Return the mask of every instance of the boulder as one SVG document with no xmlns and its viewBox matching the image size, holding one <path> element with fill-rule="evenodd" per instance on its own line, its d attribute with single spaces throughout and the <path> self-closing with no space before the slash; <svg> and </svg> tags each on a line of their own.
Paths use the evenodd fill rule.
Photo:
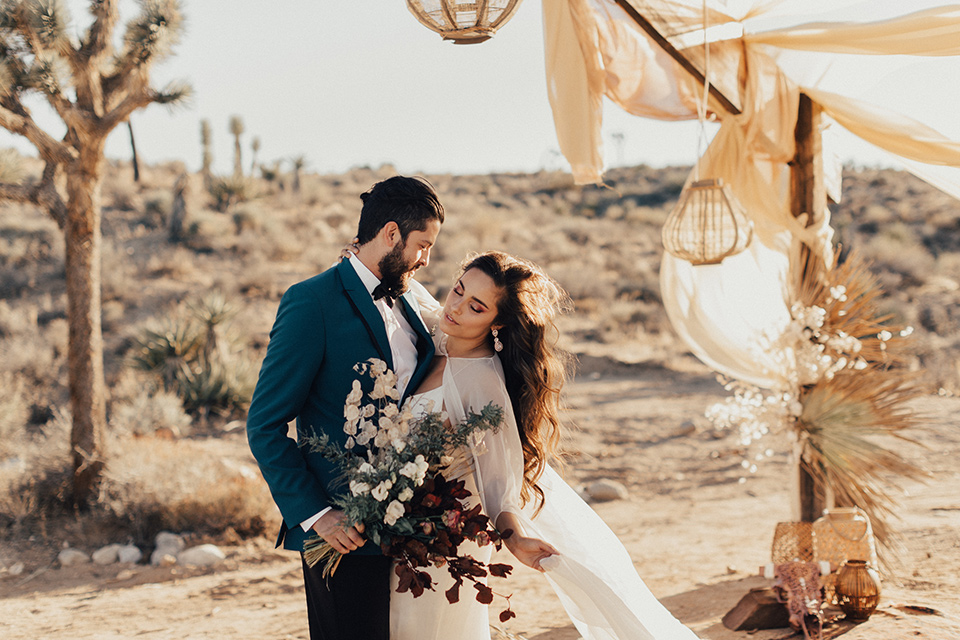
<svg viewBox="0 0 960 640">
<path fill-rule="evenodd" d="M 624 499 L 628 498 L 628 491 L 624 485 L 616 481 L 608 479 L 602 479 L 590 483 L 586 488 L 586 492 L 592 501 L 603 502 Z"/>
<path fill-rule="evenodd" d="M 169 561 L 164 561 L 165 556 L 169 556 L 173 558 L 175 563 L 176 557 L 184 548 L 185 544 L 181 536 L 168 532 L 159 532 L 155 539 L 156 548 L 151 555 L 150 563 L 155 566 L 163 564 L 165 566 L 169 564 Z"/>
<path fill-rule="evenodd" d="M 223 551 L 216 546 L 211 544 L 205 544 L 193 547 L 180 552 L 177 557 L 177 560 L 179 564 L 201 567 L 215 566 L 224 560 L 226 556 Z"/>
<path fill-rule="evenodd" d="M 120 548 L 120 544 L 109 544 L 93 552 L 92 557 L 93 562 L 100 565 L 105 565 L 114 563 L 118 561 L 118 553 Z"/>
<path fill-rule="evenodd" d="M 88 563 L 90 562 L 90 556 L 80 550 L 69 548 L 65 548 L 58 555 L 58 560 L 61 566 L 64 567 Z"/>
<path fill-rule="evenodd" d="M 122 545 L 118 550 L 118 561 L 122 563 L 129 563 L 134 564 L 139 562 L 143 556 L 142 552 L 136 545 Z"/>
</svg>

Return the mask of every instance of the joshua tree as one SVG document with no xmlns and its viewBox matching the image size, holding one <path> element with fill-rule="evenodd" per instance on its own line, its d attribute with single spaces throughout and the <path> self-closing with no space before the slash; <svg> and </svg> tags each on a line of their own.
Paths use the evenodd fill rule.
<svg viewBox="0 0 960 640">
<path fill-rule="evenodd" d="M 305 156 L 301 155 L 293 158 L 292 163 L 294 171 L 292 186 L 292 192 L 299 194 L 301 187 L 301 172 L 306 164 L 306 160 Z"/>
<path fill-rule="evenodd" d="M 257 166 L 257 159 L 258 153 L 261 147 L 261 142 L 259 137 L 254 137 L 251 144 L 253 159 L 252 157 L 251 169 L 250 173 L 252 177 L 255 173 Z"/>
<path fill-rule="evenodd" d="M 200 129 L 202 149 L 202 169 L 201 173 L 203 177 L 204 187 L 209 191 L 212 179 L 212 171 L 211 167 L 213 158 L 212 151 L 212 132 L 209 120 L 203 119 L 200 124 Z"/>
<path fill-rule="evenodd" d="M 134 181 L 139 182 L 140 178 L 138 157 L 134 134 L 131 121 L 128 117 L 126 123 L 128 130 L 132 154 L 132 166 L 134 174 Z"/>
<path fill-rule="evenodd" d="M 230 133 L 235 137 L 234 176 L 238 177 L 243 175 L 242 162 L 242 151 L 240 137 L 244 132 L 244 124 L 241 117 L 235 115 L 230 118 L 229 125 Z"/>
<path fill-rule="evenodd" d="M 185 97 L 189 88 L 178 84 L 158 91 L 150 86 L 149 72 L 154 63 L 169 54 L 181 31 L 182 17 L 178 0 L 140 0 L 140 14 L 126 26 L 120 51 L 113 50 L 114 34 L 119 21 L 119 0 L 90 0 L 89 9 L 92 19 L 88 31 L 78 39 L 63 0 L 0 0 L 0 126 L 31 141 L 46 164 L 41 177 L 35 184 L 0 183 L 0 198 L 33 203 L 47 210 L 64 233 L 67 304 L 69 385 L 72 412 L 73 502 L 83 507 L 96 497 L 104 461 L 101 442 L 105 425 L 105 391 L 101 321 L 101 209 L 100 192 L 104 168 L 104 148 L 109 133 L 136 111 L 153 103 L 173 104 Z M 39 125 L 25 104 L 31 93 L 44 97 L 67 130 L 60 140 Z M 65 176 L 63 192 L 58 185 L 60 175 Z"/>
</svg>

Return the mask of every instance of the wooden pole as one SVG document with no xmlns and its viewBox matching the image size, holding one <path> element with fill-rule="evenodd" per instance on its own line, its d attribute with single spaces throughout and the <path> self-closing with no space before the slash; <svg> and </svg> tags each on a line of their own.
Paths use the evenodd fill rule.
<svg viewBox="0 0 960 640">
<path fill-rule="evenodd" d="M 790 163 L 791 171 L 791 211 L 794 217 L 807 213 L 806 226 L 811 226 L 821 217 L 827 206 L 827 198 L 824 177 L 821 128 L 822 115 L 820 107 L 805 94 L 801 93 L 795 135 L 796 154 Z M 799 476 L 799 520 L 809 522 L 816 520 L 828 506 L 827 489 L 802 459 L 794 461 L 794 472 Z M 806 245 L 802 243 L 798 264 L 798 272 L 802 278 L 808 260 L 821 258 L 812 254 Z"/>
</svg>

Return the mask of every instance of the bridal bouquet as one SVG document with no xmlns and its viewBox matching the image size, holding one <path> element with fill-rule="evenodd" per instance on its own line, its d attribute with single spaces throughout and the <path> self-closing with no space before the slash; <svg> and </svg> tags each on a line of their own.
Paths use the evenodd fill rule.
<svg viewBox="0 0 960 640">
<path fill-rule="evenodd" d="M 444 475 L 454 461 L 447 453 L 464 446 L 481 431 L 498 429 L 503 419 L 503 409 L 491 402 L 478 413 L 471 413 L 461 424 L 447 425 L 447 414 L 432 410 L 421 418 L 414 418 L 408 406 L 400 408 L 396 376 L 382 360 L 371 359 L 354 367 L 358 373 L 373 378 L 373 389 L 367 395 L 370 402 L 362 403 L 364 393 L 360 380 L 355 380 L 344 407 L 346 442 L 344 446 L 331 442 L 327 434 L 311 435 L 304 444 L 339 465 L 347 490 L 333 499 L 335 506 L 343 511 L 346 524 L 364 524 L 364 534 L 396 562 L 396 573 L 400 579 L 398 592 L 411 591 L 416 598 L 434 586 L 425 566 L 446 566 L 455 583 L 445 594 L 450 603 L 459 601 L 459 590 L 465 580 L 473 583 L 479 601 L 488 605 L 493 599 L 493 591 L 478 579 L 490 574 L 505 578 L 513 568 L 505 564 L 485 564 L 458 551 L 459 544 L 471 539 L 481 546 L 492 544 L 500 550 L 503 538 L 477 505 L 467 509 L 464 501 L 471 496 L 462 480 L 450 479 Z M 304 557 L 310 567 L 324 561 L 324 577 L 335 571 L 342 556 L 320 537 L 311 537 L 304 542 Z M 514 617 L 508 606 L 500 618 Z"/>
</svg>

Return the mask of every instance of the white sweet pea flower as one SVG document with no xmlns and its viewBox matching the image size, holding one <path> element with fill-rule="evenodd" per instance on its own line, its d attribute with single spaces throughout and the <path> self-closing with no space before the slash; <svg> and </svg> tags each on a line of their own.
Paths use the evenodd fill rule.
<svg viewBox="0 0 960 640">
<path fill-rule="evenodd" d="M 397 453 L 402 453 L 406 446 L 406 442 L 399 438 L 394 438 L 390 441 L 392 446 Z"/>
<path fill-rule="evenodd" d="M 392 487 L 394 483 L 389 480 L 385 480 L 381 482 L 372 490 L 371 495 L 378 501 L 383 502 L 389 495 L 389 491 Z"/>
<path fill-rule="evenodd" d="M 429 465 L 422 454 L 418 454 L 414 460 L 403 465 L 400 470 L 400 474 L 412 479 L 417 487 L 422 483 Z"/>
<path fill-rule="evenodd" d="M 405 511 L 404 505 L 400 502 L 396 500 L 392 500 L 387 506 L 384 517 L 384 523 L 389 526 L 393 526 L 397 521 L 400 518 L 404 515 Z"/>
<path fill-rule="evenodd" d="M 349 486 L 351 493 L 355 496 L 362 495 L 370 491 L 371 487 L 368 483 L 356 481 L 351 481 Z"/>
<path fill-rule="evenodd" d="M 358 473 L 371 474 L 375 473 L 375 468 L 368 462 L 363 462 L 358 468 Z"/>
<path fill-rule="evenodd" d="M 398 499 L 401 502 L 407 502 L 413 497 L 414 493 L 412 489 L 408 487 L 399 492 Z"/>
</svg>

